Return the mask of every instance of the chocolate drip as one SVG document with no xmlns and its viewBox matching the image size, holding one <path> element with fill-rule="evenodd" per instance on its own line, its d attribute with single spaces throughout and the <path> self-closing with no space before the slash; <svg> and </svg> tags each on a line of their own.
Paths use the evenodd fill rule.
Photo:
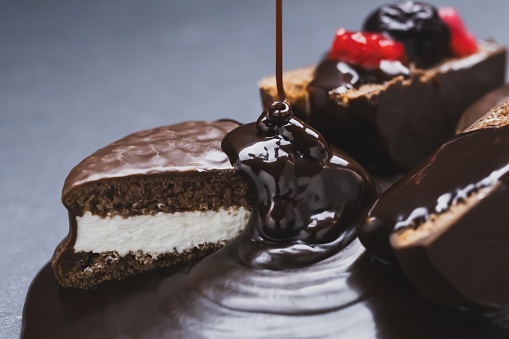
<svg viewBox="0 0 509 339">
<path fill-rule="evenodd" d="M 346 155 L 338 152 L 334 153 L 320 134 L 294 117 L 288 105 L 280 102 L 274 104 L 260 116 L 256 124 L 248 124 L 234 130 L 225 137 L 222 144 L 223 149 L 236 169 L 250 178 L 257 192 L 257 201 L 248 228 L 251 233 L 251 241 L 240 249 L 242 259 L 251 266 L 278 269 L 302 266 L 321 260 L 350 243 L 355 236 L 354 229 L 359 212 L 372 201 L 376 194 L 373 184 L 364 170 Z"/>
<path fill-rule="evenodd" d="M 376 191 L 372 181 L 364 170 L 345 154 L 333 153 L 326 140 L 315 130 L 305 124 L 294 116 L 289 105 L 285 101 L 282 74 L 282 0 L 277 0 L 276 79 L 280 101 L 274 103 L 264 111 L 255 124 L 248 124 L 229 133 L 222 142 L 222 147 L 237 170 L 249 177 L 256 190 L 257 200 L 246 231 L 250 234 L 248 242 L 239 248 L 240 259 L 252 267 L 279 269 L 305 266 L 323 259 L 348 245 L 355 237 L 355 224 L 360 211 L 376 197 Z"/>
<path fill-rule="evenodd" d="M 277 88 L 279 99 L 283 103 L 286 99 L 286 94 L 284 90 L 283 83 L 283 50 L 282 46 L 283 42 L 282 37 L 282 21 L 282 12 L 283 8 L 282 0 L 276 0 L 276 70 Z"/>
</svg>

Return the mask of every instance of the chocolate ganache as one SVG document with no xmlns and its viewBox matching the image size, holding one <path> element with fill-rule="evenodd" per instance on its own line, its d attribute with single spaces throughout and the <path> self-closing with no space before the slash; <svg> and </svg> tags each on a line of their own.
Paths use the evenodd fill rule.
<svg viewBox="0 0 509 339">
<path fill-rule="evenodd" d="M 250 266 L 261 268 L 284 269 L 307 265 L 321 260 L 349 244 L 355 237 L 355 226 L 360 212 L 378 196 L 373 182 L 363 168 L 347 155 L 331 149 L 327 142 L 318 132 L 295 117 L 287 102 L 283 86 L 282 57 L 282 1 L 278 0 L 276 8 L 277 23 L 276 44 L 276 77 L 279 99 L 265 110 L 256 122 L 242 126 L 228 133 L 223 140 L 222 147 L 236 169 L 250 179 L 255 189 L 257 199 L 247 228 L 252 238 L 243 246 L 239 247 L 241 259 Z"/>
<path fill-rule="evenodd" d="M 462 306 L 477 305 L 490 309 L 507 309 L 509 302 L 509 277 L 507 269 L 509 265 L 509 229 L 506 216 L 506 206 L 509 199 L 509 126 L 495 128 L 487 128 L 461 134 L 453 138 L 432 155 L 423 165 L 410 173 L 385 192 L 369 211 L 359 227 L 361 241 L 370 252 L 383 260 L 394 260 L 394 253 L 410 279 L 422 294 L 443 304 Z"/>
<path fill-rule="evenodd" d="M 301 266 L 318 261 L 350 243 L 355 237 L 355 225 L 361 210 L 369 205 L 376 196 L 374 185 L 365 171 L 350 158 L 344 154 L 333 151 L 319 133 L 294 117 L 288 104 L 281 102 L 273 104 L 261 115 L 256 124 L 247 124 L 230 132 L 223 141 L 222 146 L 235 168 L 250 178 L 256 190 L 257 201 L 250 221 L 251 241 L 240 248 L 243 254 L 243 260 L 254 267 L 276 268 L 281 269 Z"/>
</svg>

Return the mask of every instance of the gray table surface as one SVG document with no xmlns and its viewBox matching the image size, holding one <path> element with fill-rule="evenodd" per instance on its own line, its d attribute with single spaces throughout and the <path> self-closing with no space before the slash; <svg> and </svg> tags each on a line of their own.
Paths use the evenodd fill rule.
<svg viewBox="0 0 509 339">
<path fill-rule="evenodd" d="M 131 132 L 186 120 L 216 119 L 226 117 L 245 122 L 256 120 L 261 111 L 256 83 L 261 77 L 274 73 L 274 0 L 269 0 L 107 1 L 101 0 L 21 1 L 1 0 L 0 8 L 0 338 L 15 338 L 19 336 L 23 304 L 28 287 L 36 273 L 49 259 L 58 242 L 66 235 L 68 228 L 66 212 L 60 201 L 61 186 L 70 169 L 93 151 Z M 316 62 L 331 42 L 335 29 L 341 26 L 358 30 L 366 14 L 382 1 L 286 0 L 285 5 L 285 68 L 289 69 Z M 460 10 L 469 28 L 480 37 L 493 37 L 502 44 L 509 45 L 508 1 L 469 1 L 432 1 L 438 6 L 452 5 Z"/>
</svg>

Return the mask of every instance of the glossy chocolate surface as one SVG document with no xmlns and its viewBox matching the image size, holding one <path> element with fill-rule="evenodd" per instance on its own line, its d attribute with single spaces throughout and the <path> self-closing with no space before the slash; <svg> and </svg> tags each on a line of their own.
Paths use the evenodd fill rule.
<svg viewBox="0 0 509 339">
<path fill-rule="evenodd" d="M 503 309 L 509 305 L 509 276 L 506 269 L 509 264 L 509 253 L 507 246 L 509 234 L 505 208 L 509 194 L 507 184 L 509 168 L 509 126 L 483 129 L 458 135 L 445 144 L 421 166 L 407 175 L 386 191 L 369 211 L 359 227 L 359 237 L 367 249 L 374 255 L 384 260 L 394 260 L 394 252 L 410 278 L 422 293 L 441 303 L 465 306 L 472 303 L 490 308 Z M 469 199 L 476 199 L 476 205 L 446 224 L 446 228 L 435 231 L 411 244 L 403 246 L 393 239 L 401 231 L 408 228 L 418 228 L 423 223 L 430 220 L 431 216 L 447 213 L 451 206 L 465 203 Z M 392 232 L 391 240 L 392 248 L 389 244 L 389 237 Z M 483 193 L 473 197 L 478 191 Z"/>
<path fill-rule="evenodd" d="M 260 117 L 257 122 L 239 127 L 228 134 L 223 141 L 222 146 L 235 168 L 250 179 L 255 190 L 257 199 L 247 230 L 250 234 L 251 240 L 239 248 L 241 258 L 248 266 L 281 269 L 301 266 L 316 262 L 345 247 L 355 238 L 355 226 L 361 210 L 366 207 L 376 198 L 376 191 L 372 181 L 364 170 L 347 155 L 332 150 L 320 134 L 293 116 L 289 106 L 285 103 L 278 102 L 270 106 Z"/>
<path fill-rule="evenodd" d="M 239 126 L 239 123 L 232 120 L 221 120 L 216 122 L 202 121 L 193 121 L 136 132 L 112 143 L 94 153 L 85 159 L 70 172 L 64 184 L 62 195 L 68 194 L 73 188 L 87 183 L 105 179 L 123 177 L 134 175 L 140 175 L 195 171 L 199 172 L 212 170 L 231 169 L 228 159 L 220 147 L 220 140 L 231 130 Z"/>
<path fill-rule="evenodd" d="M 149 338 L 160 337 L 183 338 L 236 338 L 240 337 L 261 338 L 376 338 L 383 339 L 406 338 L 434 338 L 497 339 L 507 338 L 509 330 L 475 314 L 440 307 L 420 297 L 397 268 L 372 261 L 356 240 L 347 249 L 319 264 L 300 269 L 281 271 L 249 269 L 224 257 L 231 247 L 227 247 L 202 261 L 190 270 L 158 270 L 119 282 L 103 285 L 99 289 L 85 294 L 60 288 L 49 265 L 45 266 L 35 279 L 27 296 L 24 312 L 21 338 Z"/>
<path fill-rule="evenodd" d="M 242 126 L 228 133 L 222 142 L 222 148 L 237 171 L 248 177 L 255 191 L 256 200 L 249 222 L 243 235 L 235 243 L 239 245 L 229 260 L 240 261 L 250 268 L 280 270 L 302 267 L 318 262 L 345 248 L 356 238 L 355 227 L 361 211 L 374 201 L 377 196 L 375 185 L 366 171 L 347 155 L 333 150 L 325 139 L 315 130 L 295 117 L 286 99 L 283 86 L 282 57 L 282 0 L 276 0 L 276 82 L 280 101 L 272 103 L 260 116 L 256 122 Z M 300 312 L 299 306 L 291 312 Z"/>
</svg>

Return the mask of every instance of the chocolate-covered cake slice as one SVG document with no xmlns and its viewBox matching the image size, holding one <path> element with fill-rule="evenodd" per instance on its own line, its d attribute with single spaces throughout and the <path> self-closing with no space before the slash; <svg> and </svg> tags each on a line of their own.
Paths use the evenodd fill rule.
<svg viewBox="0 0 509 339">
<path fill-rule="evenodd" d="M 476 42 L 463 26 L 459 30 L 456 25 L 460 20 L 457 12 L 449 8 L 438 10 L 429 5 L 410 1 L 405 1 L 382 6 L 373 12 L 365 21 L 362 32 L 351 32 L 339 28 L 330 51 L 320 64 L 291 71 L 285 73 L 285 86 L 289 101 L 296 115 L 322 133 L 329 142 L 351 155 L 372 173 L 407 171 L 418 164 L 453 135 L 459 119 L 466 108 L 487 93 L 502 85 L 505 77 L 506 49 L 489 40 Z M 258 82 L 264 107 L 275 100 L 277 91 L 275 77 L 268 77 Z"/>
<path fill-rule="evenodd" d="M 421 294 L 442 304 L 466 307 L 474 305 L 489 309 L 501 310 L 509 307 L 509 225 L 506 211 L 509 200 L 509 101 L 492 110 L 467 131 L 454 137 L 433 154 L 424 164 L 407 175 L 382 195 L 359 225 L 359 237 L 368 250 L 375 256 L 388 261 L 397 259 L 408 277 L 417 288 Z"/>
<path fill-rule="evenodd" d="M 87 289 L 107 280 L 120 279 L 137 273 L 202 257 L 221 247 L 239 234 L 244 228 L 250 213 L 250 197 L 248 185 L 234 170 L 220 147 L 221 141 L 229 131 L 239 126 L 237 122 L 226 120 L 212 122 L 188 122 L 134 133 L 97 151 L 84 160 L 71 171 L 64 184 L 62 200 L 69 212 L 70 228 L 69 234 L 55 250 L 52 265 L 56 276 L 62 286 Z"/>
</svg>

